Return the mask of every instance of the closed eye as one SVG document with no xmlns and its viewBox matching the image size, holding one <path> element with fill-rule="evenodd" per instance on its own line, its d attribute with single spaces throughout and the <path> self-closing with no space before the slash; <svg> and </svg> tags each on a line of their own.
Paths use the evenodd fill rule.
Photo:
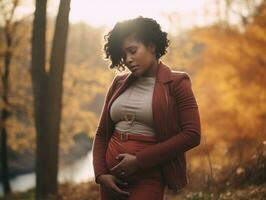
<svg viewBox="0 0 266 200">
<path fill-rule="evenodd" d="M 135 48 L 130 47 L 125 50 L 129 53 L 124 53 L 122 55 L 122 60 L 124 60 L 125 62 L 127 55 L 128 54 L 134 55 L 137 51 L 137 49 Z"/>
<path fill-rule="evenodd" d="M 136 52 L 136 50 L 130 50 L 131 55 L 132 54 L 135 54 Z"/>
<path fill-rule="evenodd" d="M 125 50 L 130 53 L 132 53 L 130 54 L 136 53 L 137 47 L 135 46 L 129 46 L 131 47 L 127 47 Z"/>
</svg>

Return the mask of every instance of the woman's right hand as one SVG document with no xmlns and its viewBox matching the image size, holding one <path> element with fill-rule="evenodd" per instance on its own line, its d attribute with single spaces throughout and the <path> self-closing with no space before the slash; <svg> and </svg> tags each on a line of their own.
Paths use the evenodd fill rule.
<svg viewBox="0 0 266 200">
<path fill-rule="evenodd" d="M 110 174 L 103 174 L 98 177 L 98 183 L 110 192 L 113 196 L 122 198 L 126 198 L 130 196 L 130 193 L 126 191 L 120 189 L 117 185 L 127 185 L 127 183 L 119 179 L 115 176 Z"/>
</svg>

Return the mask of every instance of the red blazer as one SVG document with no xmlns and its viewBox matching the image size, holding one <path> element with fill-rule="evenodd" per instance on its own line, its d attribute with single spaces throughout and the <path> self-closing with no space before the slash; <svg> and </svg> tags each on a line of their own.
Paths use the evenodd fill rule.
<svg viewBox="0 0 266 200">
<path fill-rule="evenodd" d="M 160 165 L 162 170 L 164 180 L 169 189 L 177 190 L 183 188 L 188 182 L 186 167 L 186 159 L 185 152 L 200 144 L 201 136 L 201 130 L 200 119 L 197 102 L 194 96 L 189 75 L 185 72 L 177 71 L 171 71 L 171 69 L 160 61 L 158 69 L 156 73 L 156 78 L 152 102 L 153 116 L 155 133 L 159 143 L 156 144 L 137 153 L 136 156 L 139 166 L 144 170 Z M 116 76 L 107 93 L 92 148 L 93 154 L 93 164 L 96 184 L 98 175 L 109 173 L 105 159 L 105 154 L 108 142 L 114 130 L 114 123 L 110 117 L 110 109 L 111 105 L 114 101 L 136 78 L 130 73 L 120 76 Z"/>
</svg>

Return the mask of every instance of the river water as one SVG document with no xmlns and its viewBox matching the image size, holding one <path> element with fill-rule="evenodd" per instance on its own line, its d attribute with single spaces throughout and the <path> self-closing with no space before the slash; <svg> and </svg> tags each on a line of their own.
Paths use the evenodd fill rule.
<svg viewBox="0 0 266 200">
<path fill-rule="evenodd" d="M 91 180 L 93 180 L 94 176 L 92 162 L 92 153 L 91 151 L 84 157 L 77 161 L 73 164 L 65 167 L 61 169 L 59 169 L 58 178 L 59 183 L 69 182 L 78 183 L 85 182 Z M 12 192 L 23 191 L 25 191 L 34 187 L 35 187 L 35 172 L 34 172 L 26 174 L 20 175 L 10 180 L 10 183 Z M 0 196 L 3 196 L 3 187 L 1 182 L 0 185 Z"/>
</svg>

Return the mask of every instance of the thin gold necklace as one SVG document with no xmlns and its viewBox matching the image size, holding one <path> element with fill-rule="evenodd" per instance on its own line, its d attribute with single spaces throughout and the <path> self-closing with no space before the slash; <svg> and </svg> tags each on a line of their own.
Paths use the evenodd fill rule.
<svg viewBox="0 0 266 200">
<path fill-rule="evenodd" d="M 129 126 L 129 128 L 125 131 L 129 131 L 132 127 L 133 126 L 136 119 L 136 111 L 130 111 L 126 110 L 126 113 L 124 115 L 124 119 L 127 123 Z M 128 99 L 129 100 L 132 94 L 132 90 L 133 91 L 131 87 L 131 92 L 130 90 L 127 98 L 127 103 L 128 101 L 129 103 Z"/>
</svg>

